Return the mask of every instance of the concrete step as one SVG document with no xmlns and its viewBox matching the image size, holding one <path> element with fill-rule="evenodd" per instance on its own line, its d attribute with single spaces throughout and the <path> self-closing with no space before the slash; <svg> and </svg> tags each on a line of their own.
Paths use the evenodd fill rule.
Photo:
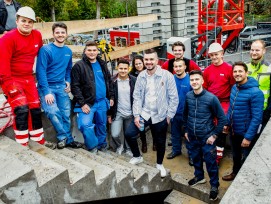
<svg viewBox="0 0 271 204">
<path fill-rule="evenodd" d="M 65 168 L 54 162 L 29 149 L 28 147 L 24 147 L 16 142 L 4 136 L 0 136 L 0 150 L 1 150 L 18 159 L 25 164 L 33 168 L 36 176 L 41 196 L 42 202 L 49 203 L 53 203 L 56 201 L 63 200 L 66 189 L 70 182 L 68 172 Z"/>
<path fill-rule="evenodd" d="M 82 164 L 72 159 L 57 152 L 37 143 L 33 141 L 29 141 L 29 148 L 33 151 L 57 163 L 67 169 L 69 174 L 70 183 L 67 187 L 64 199 L 67 203 L 88 201 L 95 196 L 96 192 L 96 185 L 94 173 L 93 169 Z M 93 184 L 93 188 L 89 188 L 89 184 Z"/>
<path fill-rule="evenodd" d="M 209 179 L 208 175 L 205 175 L 205 179 L 208 181 L 204 184 L 199 184 L 193 187 L 191 187 L 188 185 L 188 181 L 193 178 L 189 178 L 185 177 L 185 175 L 177 173 L 175 174 L 174 174 L 172 178 L 173 180 L 173 189 L 183 193 L 207 203 L 209 203 L 209 199 L 210 189 Z M 218 199 L 214 202 L 211 203 L 219 203 L 221 199 L 223 196 L 222 192 L 219 192 Z"/>
<path fill-rule="evenodd" d="M 30 166 L 25 164 L 15 157 L 1 150 L 0 151 L 0 164 L 1 162 L 0 169 L 0 203 L 41 203 L 41 198 L 40 193 L 38 187 L 38 185 L 34 171 Z"/>
<path fill-rule="evenodd" d="M 144 162 L 137 165 L 133 165 L 133 166 L 137 166 L 145 169 L 146 172 L 148 172 L 148 186 L 145 186 L 143 189 L 143 193 L 145 193 L 156 192 L 157 190 L 162 191 L 172 189 L 172 182 L 170 174 L 168 174 L 168 176 L 162 179 L 160 175 L 160 171 L 159 170 L 155 168 L 153 164 L 147 164 Z M 128 163 L 129 162 L 131 158 L 127 156 L 123 155 L 116 154 L 115 152 L 109 151 L 108 151 L 112 156 L 118 158 L 127 162 Z M 170 171 L 168 170 L 167 170 L 168 172 Z"/>
<path fill-rule="evenodd" d="M 102 156 L 96 154 L 90 153 L 90 152 L 83 149 L 71 149 L 75 152 L 85 156 L 115 170 L 116 174 L 116 180 L 117 184 L 116 189 L 116 195 L 119 196 L 127 196 L 128 191 L 129 192 L 133 192 L 133 181 L 134 179 L 132 173 L 132 169 L 128 167 L 121 165 L 115 162 L 102 157 Z M 125 188 L 122 187 L 125 186 Z"/>
<path fill-rule="evenodd" d="M 190 196 L 188 196 L 188 195 L 175 190 L 171 190 L 173 191 L 168 195 L 164 201 L 164 204 L 193 204 L 191 203 L 196 204 L 205 204 L 207 203 L 200 200 L 194 198 Z"/>
<path fill-rule="evenodd" d="M 53 150 L 72 159 L 84 165 L 89 167 L 94 170 L 95 178 L 95 184 L 97 184 L 97 188 L 92 184 L 90 184 L 91 188 L 94 188 L 96 193 L 91 200 L 97 200 L 102 199 L 113 198 L 117 196 L 116 191 L 116 172 L 111 168 L 100 163 L 89 157 L 76 152 L 71 150 L 67 148 L 63 148 L 65 149 L 57 150 L 59 149 Z"/>
<path fill-rule="evenodd" d="M 114 155 L 110 154 L 111 151 L 108 151 L 108 153 L 100 152 L 99 153 L 100 156 L 109 160 L 127 167 L 131 169 L 132 169 L 132 173 L 134 181 L 133 185 L 135 193 L 144 193 L 143 190 L 142 186 L 147 186 L 149 182 L 148 179 L 148 173 L 146 170 L 146 169 L 136 165 L 133 165 L 126 161 L 117 157 Z"/>
</svg>

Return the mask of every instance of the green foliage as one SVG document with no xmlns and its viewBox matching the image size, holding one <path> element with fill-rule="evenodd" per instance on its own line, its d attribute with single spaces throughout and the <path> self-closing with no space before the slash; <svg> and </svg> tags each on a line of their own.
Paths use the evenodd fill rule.
<svg viewBox="0 0 271 204">
<path fill-rule="evenodd" d="M 51 9 L 53 5 L 55 9 L 56 21 L 65 20 L 77 20 L 96 19 L 96 0 L 16 0 L 24 6 L 28 6 L 32 7 L 35 11 L 37 16 L 41 18 L 42 20 L 47 21 L 52 21 Z M 101 17 L 110 18 L 114 18 L 126 16 L 126 2 L 128 6 L 128 15 L 133 16 L 137 15 L 137 9 L 136 0 L 99 0 L 101 8 Z"/>
</svg>

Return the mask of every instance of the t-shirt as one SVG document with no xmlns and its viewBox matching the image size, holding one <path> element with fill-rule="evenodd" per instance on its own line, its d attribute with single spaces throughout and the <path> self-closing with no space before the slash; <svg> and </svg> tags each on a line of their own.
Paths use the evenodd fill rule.
<svg viewBox="0 0 271 204">
<path fill-rule="evenodd" d="M 96 93 L 96 101 L 99 101 L 106 98 L 106 87 L 105 82 L 104 75 L 102 71 L 101 67 L 98 61 L 94 62 L 96 63 L 91 63 L 93 70 L 95 79 Z"/>
</svg>

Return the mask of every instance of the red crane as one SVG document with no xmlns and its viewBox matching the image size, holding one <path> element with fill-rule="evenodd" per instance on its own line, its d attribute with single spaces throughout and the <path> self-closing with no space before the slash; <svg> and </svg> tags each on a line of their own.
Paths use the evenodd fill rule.
<svg viewBox="0 0 271 204">
<path fill-rule="evenodd" d="M 224 50 L 229 49 L 233 49 L 234 43 L 238 43 L 238 38 L 239 34 L 244 27 L 244 0 L 198 0 L 198 35 L 192 38 L 192 45 L 193 45 L 193 39 L 197 45 L 192 46 L 196 49 L 194 59 L 198 60 L 206 57 L 206 51 L 208 47 L 211 43 L 216 42 L 221 43 Z M 227 39 L 223 42 L 222 36 L 227 34 Z"/>
</svg>

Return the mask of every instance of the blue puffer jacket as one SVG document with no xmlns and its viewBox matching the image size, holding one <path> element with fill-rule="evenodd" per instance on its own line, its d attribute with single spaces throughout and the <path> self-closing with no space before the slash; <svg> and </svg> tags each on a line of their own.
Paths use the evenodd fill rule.
<svg viewBox="0 0 271 204">
<path fill-rule="evenodd" d="M 203 90 L 199 95 L 195 94 L 194 91 L 187 92 L 184 113 L 183 120 L 184 118 L 184 124 L 185 132 L 187 132 L 189 138 L 195 137 L 201 139 L 206 139 L 212 135 L 217 135 L 222 132 L 224 124 L 226 126 L 227 120 L 223 110 L 217 97 L 211 93 L 205 90 Z M 214 118 L 218 118 L 218 123 L 216 126 L 214 123 Z"/>
<path fill-rule="evenodd" d="M 248 77 L 248 81 L 243 85 L 239 85 L 235 84 L 232 88 L 230 98 L 230 106 L 228 112 L 228 124 L 230 125 L 232 134 L 243 135 L 246 139 L 250 141 L 254 138 L 261 123 L 262 119 L 263 108 L 264 102 L 264 97 L 262 91 L 258 88 L 259 86 L 258 82 L 252 77 Z"/>
</svg>

